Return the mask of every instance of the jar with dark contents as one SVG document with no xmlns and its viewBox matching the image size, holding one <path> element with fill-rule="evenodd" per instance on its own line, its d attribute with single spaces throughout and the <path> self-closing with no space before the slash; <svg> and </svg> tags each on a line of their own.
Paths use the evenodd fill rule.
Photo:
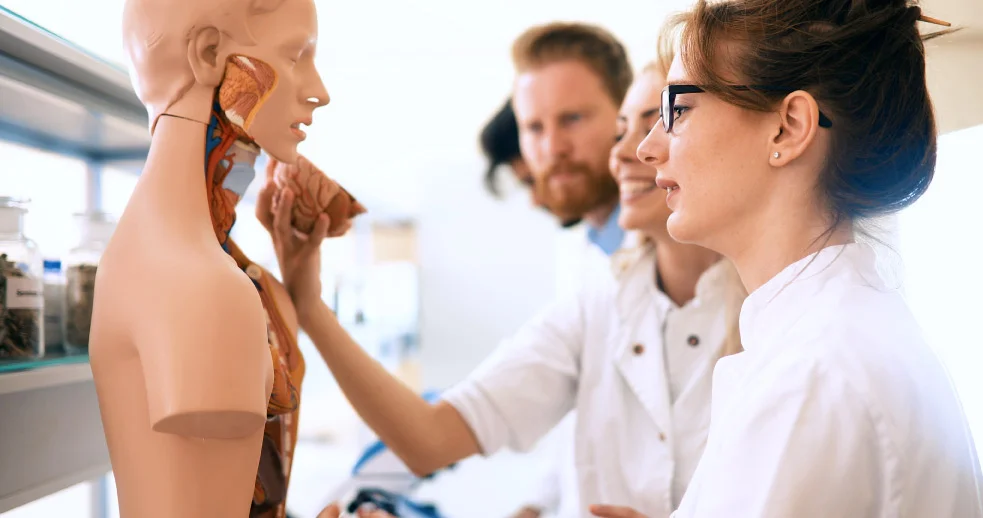
<svg viewBox="0 0 983 518">
<path fill-rule="evenodd" d="M 72 354 L 88 353 L 89 338 L 94 300 L 96 275 L 100 258 L 115 228 L 115 221 L 106 213 L 86 213 L 75 215 L 80 237 L 77 246 L 70 251 L 63 262 L 66 280 L 63 325 L 63 338 L 66 352 Z"/>
<path fill-rule="evenodd" d="M 28 201 L 10 197 L 0 197 L 0 361 L 37 359 L 44 356 L 43 285 L 42 258 L 35 243 L 26 236 L 23 231 Z"/>
</svg>

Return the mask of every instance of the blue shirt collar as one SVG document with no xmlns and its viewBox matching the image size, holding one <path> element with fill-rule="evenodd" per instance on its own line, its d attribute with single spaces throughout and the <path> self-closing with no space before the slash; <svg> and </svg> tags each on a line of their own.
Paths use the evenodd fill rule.
<svg viewBox="0 0 983 518">
<path fill-rule="evenodd" d="M 606 255 L 610 256 L 621 247 L 624 240 L 625 232 L 618 224 L 618 219 L 620 212 L 620 204 L 618 204 L 602 227 L 598 228 L 588 224 L 587 235 L 589 241 L 600 248 Z"/>
</svg>

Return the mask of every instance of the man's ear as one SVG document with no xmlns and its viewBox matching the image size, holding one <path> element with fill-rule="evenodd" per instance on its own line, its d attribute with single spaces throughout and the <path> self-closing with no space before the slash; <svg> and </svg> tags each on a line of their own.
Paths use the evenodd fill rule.
<svg viewBox="0 0 983 518">
<path fill-rule="evenodd" d="M 188 49 L 188 60 L 195 79 L 198 84 L 211 87 L 217 87 L 221 82 L 224 76 L 226 67 L 227 52 L 223 52 L 221 48 L 225 42 L 223 34 L 216 27 L 207 27 L 197 31 L 190 39 Z"/>
</svg>

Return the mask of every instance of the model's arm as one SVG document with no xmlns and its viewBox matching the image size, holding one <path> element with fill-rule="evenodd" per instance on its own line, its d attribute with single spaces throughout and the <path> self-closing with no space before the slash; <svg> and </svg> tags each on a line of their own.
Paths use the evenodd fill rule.
<svg viewBox="0 0 983 518">
<path fill-rule="evenodd" d="M 161 284 L 163 291 L 155 294 L 155 299 L 139 306 L 150 317 L 136 316 L 131 319 L 139 332 L 133 338 L 145 379 L 149 418 L 155 431 L 205 439 L 238 439 L 253 436 L 264 427 L 272 380 L 270 354 L 261 304 L 248 279 L 230 278 L 231 274 L 218 267 L 215 272 L 194 272 L 205 268 L 189 267 L 180 280 Z"/>
</svg>

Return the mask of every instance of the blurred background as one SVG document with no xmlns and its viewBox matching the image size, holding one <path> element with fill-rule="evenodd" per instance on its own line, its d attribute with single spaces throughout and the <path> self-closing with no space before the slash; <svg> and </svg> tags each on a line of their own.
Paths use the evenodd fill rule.
<svg viewBox="0 0 983 518">
<path fill-rule="evenodd" d="M 485 163 L 476 144 L 480 129 L 510 93 L 513 75 L 509 52 L 512 40 L 531 25 L 555 20 L 586 21 L 607 27 L 625 43 L 636 69 L 653 57 L 657 30 L 668 13 L 687 7 L 689 0 L 640 1 L 547 0 L 468 2 L 446 0 L 341 2 L 318 1 L 320 35 L 317 62 L 332 102 L 318 111 L 300 151 L 354 194 L 369 210 L 350 233 L 325 245 L 324 293 L 356 340 L 417 390 L 441 390 L 466 376 L 496 345 L 554 296 L 557 271 L 563 268 L 571 232 L 560 230 L 549 216 L 531 207 L 527 193 L 507 174 L 502 174 L 505 197 L 496 201 L 482 187 Z M 949 365 L 977 437 L 983 437 L 983 385 L 978 374 L 983 356 L 983 335 L 976 326 L 983 308 L 983 246 L 980 239 L 983 148 L 983 45 L 978 0 L 923 2 L 929 14 L 973 27 L 938 50 L 929 67 L 943 132 L 936 181 L 925 197 L 890 223 L 897 260 L 892 263 L 929 339 Z M 45 149 L 7 132 L 0 141 L 0 195 L 30 198 L 25 229 L 47 258 L 63 258 L 79 242 L 75 214 L 92 210 L 119 217 L 137 180 L 138 170 L 123 160 L 93 160 Z M 371 436 L 348 405 L 310 342 L 301 337 L 308 364 L 301 429 L 289 502 L 297 516 L 314 516 L 341 483 Z M 522 456 L 509 453 L 466 462 L 423 487 L 423 494 L 452 516 L 504 517 L 522 503 L 525 490 L 543 469 L 543 452 Z M 117 73 L 125 70 L 120 34 L 121 0 L 1 0 L 2 8 L 49 31 Z M 3 514 L 5 518 L 56 516 L 100 518 L 117 516 L 112 474 L 77 483 Z M 241 205 L 233 236 L 252 259 L 277 272 L 269 238 L 254 218 L 255 182 Z M 145 126 L 120 130 L 145 132 Z M 0 458 L 0 471 L 11 469 Z"/>
</svg>

